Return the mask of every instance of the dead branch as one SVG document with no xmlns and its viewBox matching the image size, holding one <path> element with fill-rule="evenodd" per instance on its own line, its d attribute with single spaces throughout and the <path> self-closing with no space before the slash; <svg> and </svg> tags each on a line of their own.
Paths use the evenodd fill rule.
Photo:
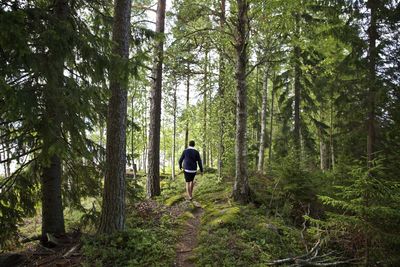
<svg viewBox="0 0 400 267">
<path fill-rule="evenodd" d="M 291 264 L 291 266 L 335 266 L 352 263 L 356 264 L 356 263 L 360 262 L 360 259 L 352 259 L 344 260 L 336 258 L 331 259 L 327 258 L 329 256 L 333 253 L 331 252 L 326 253 L 328 254 L 318 255 L 321 243 L 321 240 L 318 240 L 317 242 L 309 252 L 305 254 L 300 256 L 281 259 L 277 260 L 267 263 L 267 265 L 272 265 Z"/>
<path fill-rule="evenodd" d="M 81 245 L 79 244 L 78 244 L 74 246 L 69 250 L 67 250 L 69 251 L 62 256 L 65 258 L 67 258 L 71 256 L 75 251 L 79 250 L 79 249 Z"/>
</svg>

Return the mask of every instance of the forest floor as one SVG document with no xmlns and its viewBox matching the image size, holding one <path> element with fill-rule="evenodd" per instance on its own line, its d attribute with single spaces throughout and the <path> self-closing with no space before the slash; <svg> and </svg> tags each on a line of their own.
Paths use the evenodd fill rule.
<svg viewBox="0 0 400 267">
<path fill-rule="evenodd" d="M 197 246 L 198 242 L 198 234 L 201 222 L 201 217 L 203 213 L 203 209 L 201 208 L 200 204 L 195 202 L 194 204 L 196 208 L 192 211 L 193 217 L 188 220 L 185 224 L 183 232 L 181 237 L 176 247 L 176 254 L 175 267 L 190 267 L 194 266 L 193 257 L 194 259 L 194 250 Z"/>
<path fill-rule="evenodd" d="M 259 200 L 257 206 L 253 204 L 239 205 L 231 200 L 232 179 L 218 180 L 215 174 L 210 173 L 203 176 L 196 177 L 196 183 L 194 191 L 194 201 L 185 201 L 184 182 L 183 177 L 179 177 L 173 181 L 166 179 L 162 179 L 162 195 L 154 200 L 128 200 L 127 207 L 126 230 L 110 236 L 101 236 L 95 235 L 95 228 L 90 231 L 82 227 L 82 234 L 70 239 L 70 242 L 56 248 L 46 249 L 40 246 L 37 241 L 25 245 L 18 253 L 23 254 L 27 260 L 23 266 L 148 266 L 265 266 L 272 260 L 303 253 L 304 249 L 299 230 L 290 225 L 279 216 L 271 216 L 269 202 L 265 196 L 265 189 L 269 180 L 263 178 L 254 180 L 252 185 Z"/>
</svg>

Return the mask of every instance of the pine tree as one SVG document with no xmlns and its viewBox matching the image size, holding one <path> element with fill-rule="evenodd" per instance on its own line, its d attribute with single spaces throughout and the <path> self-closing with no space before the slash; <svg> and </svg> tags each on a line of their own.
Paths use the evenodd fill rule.
<svg viewBox="0 0 400 267">
<path fill-rule="evenodd" d="M 100 217 L 99 233 L 111 233 L 124 228 L 125 220 L 125 187 L 126 165 L 126 129 L 127 107 L 128 63 L 129 51 L 130 29 L 131 0 L 116 0 L 114 4 L 114 16 L 113 33 L 112 38 L 114 42 L 113 53 L 115 61 L 111 70 L 110 79 L 110 87 L 111 95 L 108 106 L 107 125 L 106 165 L 106 172 L 105 176 L 101 218 Z"/>
</svg>

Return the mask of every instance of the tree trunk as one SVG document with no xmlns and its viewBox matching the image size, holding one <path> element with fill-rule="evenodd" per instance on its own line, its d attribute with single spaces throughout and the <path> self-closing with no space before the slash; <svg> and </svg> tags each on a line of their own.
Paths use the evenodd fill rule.
<svg viewBox="0 0 400 267">
<path fill-rule="evenodd" d="M 204 78 L 203 102 L 203 127 L 202 132 L 203 130 L 203 143 L 202 147 L 203 153 L 203 157 L 204 167 L 206 167 L 208 162 L 207 159 L 207 97 L 208 77 L 208 51 L 205 52 Z"/>
<path fill-rule="evenodd" d="M 323 132 L 322 133 L 322 129 L 319 130 L 320 148 L 320 168 L 323 172 L 324 171 L 328 169 L 328 165 L 327 152 L 326 144 Z"/>
<path fill-rule="evenodd" d="M 274 108 L 275 90 L 275 73 L 272 87 L 271 98 L 271 102 L 270 121 L 270 125 L 269 144 L 269 149 L 268 164 L 269 168 L 271 167 L 272 159 L 272 144 L 273 126 Z"/>
<path fill-rule="evenodd" d="M 104 155 L 103 151 L 104 145 L 104 123 L 103 119 L 100 119 L 100 127 L 99 132 L 100 130 L 99 136 L 100 134 L 99 139 L 100 139 L 99 141 L 100 151 L 99 158 L 101 162 L 104 162 Z"/>
<path fill-rule="evenodd" d="M 166 160 L 166 141 L 165 124 L 165 119 L 163 122 L 162 129 L 163 127 L 162 133 L 163 131 L 163 160 L 162 164 L 163 168 L 163 174 L 165 174 Z"/>
<path fill-rule="evenodd" d="M 101 216 L 98 232 L 103 234 L 105 233 L 109 234 L 124 228 L 125 218 L 125 187 L 126 165 L 126 133 L 127 111 L 127 91 L 129 75 L 126 66 L 128 62 L 129 52 L 130 28 L 131 0 L 115 0 L 114 7 L 113 39 L 114 45 L 113 50 L 113 54 L 119 57 L 119 61 L 118 66 L 112 66 L 110 74 L 110 87 L 111 95 L 108 106 L 107 123 L 106 163 L 106 173 L 104 183 L 104 187 Z"/>
<path fill-rule="evenodd" d="M 160 176 L 159 172 L 160 164 L 160 129 L 161 109 L 162 87 L 162 75 L 163 55 L 164 33 L 165 18 L 166 0 L 158 0 L 156 19 L 156 33 L 159 34 L 155 44 L 155 55 L 152 73 L 152 86 L 150 98 L 150 115 L 149 134 L 148 157 L 147 190 L 147 195 L 149 198 L 160 195 L 161 192 L 160 187 Z"/>
<path fill-rule="evenodd" d="M 61 161 L 58 155 L 53 155 L 50 159 L 50 165 L 43 168 L 42 179 L 42 241 L 47 242 L 47 234 L 61 234 L 65 233 L 62 199 L 61 188 Z"/>
<path fill-rule="evenodd" d="M 143 170 L 146 174 L 147 170 L 147 130 L 147 101 L 145 101 L 144 108 L 143 117 L 144 125 L 142 135 L 143 133 L 143 152 L 142 156 L 143 166 Z"/>
<path fill-rule="evenodd" d="M 367 166 L 369 170 L 369 175 L 372 175 L 371 170 L 373 166 L 376 139 L 375 124 L 376 94 L 377 87 L 376 82 L 376 67 L 378 56 L 378 51 L 376 46 L 376 42 L 379 37 L 377 26 L 377 14 L 379 1 L 375 0 L 368 0 L 367 4 L 367 8 L 370 9 L 370 24 L 368 30 L 369 45 L 368 50 L 368 67 L 369 73 L 367 102 L 368 112 L 367 125 L 368 129 L 367 138 Z M 365 266 L 371 266 L 372 264 L 370 257 L 370 246 L 371 248 L 370 229 L 365 231 Z M 366 208 L 370 206 L 370 198 L 368 190 L 366 190 L 364 198 Z M 364 220 L 368 222 L 370 218 L 365 213 Z"/>
<path fill-rule="evenodd" d="M 330 128 L 329 137 L 330 147 L 331 165 L 330 164 L 331 168 L 333 171 L 335 168 L 335 162 L 334 145 L 333 134 L 334 128 L 333 130 L 334 125 L 333 120 L 333 88 L 331 88 L 330 107 Z"/>
<path fill-rule="evenodd" d="M 301 74 L 300 60 L 301 54 L 301 50 L 297 43 L 294 47 L 294 141 L 296 152 L 299 153 L 301 144 L 301 135 L 300 130 L 301 124 L 300 111 L 301 91 L 301 84 L 300 80 Z M 295 17 L 295 38 L 297 42 L 299 40 L 300 30 L 300 14 L 296 12 Z"/>
<path fill-rule="evenodd" d="M 263 78 L 262 102 L 261 113 L 261 120 L 260 139 L 259 143 L 258 162 L 257 171 L 260 173 L 264 173 L 264 156 L 265 146 L 266 132 L 267 110 L 267 104 L 268 82 L 268 69 L 269 68 L 265 67 Z"/>
<path fill-rule="evenodd" d="M 247 136 L 246 132 L 247 128 L 247 92 L 246 75 L 247 53 L 248 21 L 247 13 L 248 11 L 248 4 L 246 0 L 237 0 L 238 10 L 238 14 L 236 27 L 235 46 L 237 62 L 236 65 L 236 80 L 237 84 L 236 89 L 236 142 L 235 146 L 236 162 L 236 173 L 233 194 L 234 200 L 243 203 L 248 203 L 250 200 L 250 189 L 248 183 L 247 156 Z"/>
<path fill-rule="evenodd" d="M 188 71 L 186 83 L 186 112 L 188 112 L 189 106 L 190 82 L 190 73 L 189 75 L 190 67 L 188 62 L 187 64 L 187 71 Z M 188 147 L 189 139 L 189 125 L 188 118 L 186 118 L 185 136 L 185 148 Z"/>
<path fill-rule="evenodd" d="M 223 51 L 219 51 L 219 65 L 218 84 L 219 106 L 219 129 L 218 152 L 218 163 L 217 161 L 218 175 L 219 179 L 223 178 L 222 177 L 223 157 L 225 148 L 223 142 L 224 136 L 225 122 L 225 118 L 223 113 L 225 93 L 224 86 L 224 77 L 225 65 Z M 225 14 L 226 12 L 226 0 L 221 0 L 220 5 L 220 10 L 219 25 L 221 32 L 224 30 L 226 18 Z"/>
<path fill-rule="evenodd" d="M 131 131 L 131 152 L 132 162 L 133 178 L 136 179 L 137 172 L 137 168 L 135 163 L 134 154 L 134 132 L 135 130 L 133 122 L 134 116 L 134 95 L 132 95 L 131 104 L 131 118 L 132 122 Z"/>
<path fill-rule="evenodd" d="M 48 123 L 45 135 L 43 139 L 43 148 L 42 153 L 44 158 L 50 161 L 43 166 L 41 178 L 42 208 L 42 242 L 48 241 L 47 234 L 61 234 L 65 233 L 61 187 L 62 181 L 61 176 L 62 174 L 61 159 L 57 152 L 52 152 L 50 148 L 60 142 L 61 136 L 61 117 L 62 112 L 59 108 L 59 102 L 58 98 L 62 95 L 62 91 L 64 74 L 64 63 L 67 51 L 57 48 L 49 50 L 49 60 L 51 67 L 48 79 L 48 85 L 51 90 L 46 90 L 44 94 L 46 109 L 46 115 Z M 56 0 L 54 3 L 54 15 L 57 19 L 57 24 L 55 31 L 61 31 L 62 25 L 66 23 L 69 11 L 68 0 Z M 56 32 L 61 36 L 61 32 Z"/>
<path fill-rule="evenodd" d="M 209 111 L 207 116 L 209 125 L 207 134 L 211 136 L 212 132 L 211 117 L 213 115 L 212 94 L 212 67 L 209 59 L 208 61 L 208 101 Z M 208 149 L 207 150 L 208 155 L 207 160 L 208 158 L 208 162 L 207 166 L 209 166 L 213 169 L 213 157 L 212 144 L 214 139 L 213 138 L 209 138 L 207 144 Z"/>
<path fill-rule="evenodd" d="M 369 8 L 371 13 L 370 24 L 368 31 L 369 43 L 368 59 L 369 79 L 368 86 L 369 84 L 368 93 L 368 119 L 367 123 L 368 127 L 367 144 L 367 152 L 368 168 L 372 167 L 372 162 L 374 158 L 375 146 L 376 141 L 375 126 L 375 109 L 376 87 L 376 64 L 378 53 L 376 46 L 376 40 L 378 39 L 377 22 L 377 6 L 378 4 L 376 0 L 369 0 L 367 3 L 367 7 Z"/>
<path fill-rule="evenodd" d="M 177 89 L 176 78 L 174 77 L 175 84 L 174 88 L 173 97 L 173 139 L 172 158 L 172 179 L 175 179 L 176 174 L 175 173 L 175 164 L 176 144 L 176 130 L 177 126 L 176 124 L 177 106 Z"/>
</svg>

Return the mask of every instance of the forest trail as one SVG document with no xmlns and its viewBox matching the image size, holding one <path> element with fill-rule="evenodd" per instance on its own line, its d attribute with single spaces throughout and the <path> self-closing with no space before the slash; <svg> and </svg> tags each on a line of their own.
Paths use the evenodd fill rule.
<svg viewBox="0 0 400 267">
<path fill-rule="evenodd" d="M 198 234 L 201 222 L 201 217 L 204 212 L 202 207 L 196 202 L 194 202 L 195 209 L 192 211 L 193 217 L 191 218 L 185 223 L 183 232 L 177 244 L 175 264 L 174 266 L 179 267 L 190 267 L 195 266 L 193 260 L 194 254 L 193 250 L 197 247 L 198 241 Z"/>
</svg>

